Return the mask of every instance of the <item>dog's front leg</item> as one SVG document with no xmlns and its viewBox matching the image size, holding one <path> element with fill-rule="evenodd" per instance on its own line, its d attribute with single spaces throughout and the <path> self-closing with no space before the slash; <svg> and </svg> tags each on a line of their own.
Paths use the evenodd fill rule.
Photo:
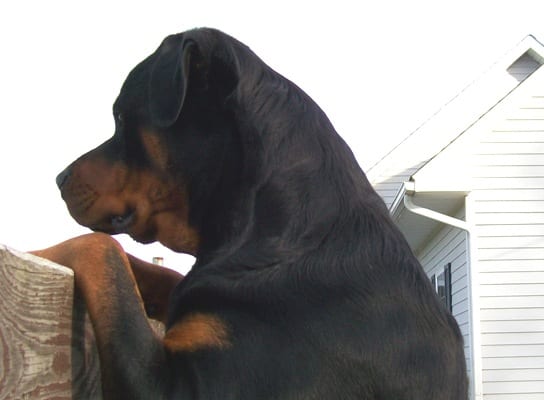
<svg viewBox="0 0 544 400">
<path fill-rule="evenodd" d="M 152 264 L 139 259 L 127 253 L 129 262 L 139 290 L 148 317 L 166 324 L 168 312 L 168 306 L 171 293 L 184 276 L 170 269 Z"/>
<path fill-rule="evenodd" d="M 156 336 L 147 319 L 144 307 L 128 257 L 119 244 L 107 234 L 94 233 L 72 239 L 50 248 L 31 253 L 69 267 L 74 270 L 76 286 L 84 298 L 93 326 L 97 342 L 101 366 L 102 383 L 104 399 L 160 399 L 166 396 L 160 382 L 164 382 L 166 374 L 166 353 L 161 339 Z"/>
</svg>

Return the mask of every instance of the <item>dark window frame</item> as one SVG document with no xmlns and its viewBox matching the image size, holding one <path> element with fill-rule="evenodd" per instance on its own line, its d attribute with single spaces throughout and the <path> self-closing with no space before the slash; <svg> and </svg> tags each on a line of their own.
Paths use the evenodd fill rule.
<svg viewBox="0 0 544 400">
<path fill-rule="evenodd" d="M 447 263 L 444 267 L 443 271 L 439 275 L 433 274 L 431 280 L 433 286 L 438 297 L 447 310 L 451 312 L 453 308 L 452 301 L 452 292 L 451 269 L 451 263 Z"/>
</svg>

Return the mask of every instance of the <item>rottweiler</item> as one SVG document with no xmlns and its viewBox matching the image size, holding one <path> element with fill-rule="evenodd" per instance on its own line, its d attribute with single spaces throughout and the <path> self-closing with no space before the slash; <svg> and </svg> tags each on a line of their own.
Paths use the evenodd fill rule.
<svg viewBox="0 0 544 400">
<path fill-rule="evenodd" d="M 35 253 L 73 268 L 76 286 L 85 300 L 97 339 L 101 367 L 103 396 L 107 399 L 296 400 L 384 400 L 458 400 L 467 398 L 467 378 L 462 336 L 454 319 L 437 298 L 428 279 L 377 193 L 373 190 L 346 143 L 339 137 L 325 113 L 297 86 L 270 68 L 244 44 L 218 30 L 201 28 L 166 37 L 156 51 L 131 70 L 113 106 L 115 133 L 109 140 L 77 159 L 56 178 L 72 218 L 95 232 Z M 195 264 L 185 277 L 143 262 L 125 253 L 110 234 L 127 233 L 142 244 L 157 241 L 174 250 L 195 255 Z M 148 323 L 148 315 L 166 322 L 165 337 L 158 337 Z"/>
</svg>

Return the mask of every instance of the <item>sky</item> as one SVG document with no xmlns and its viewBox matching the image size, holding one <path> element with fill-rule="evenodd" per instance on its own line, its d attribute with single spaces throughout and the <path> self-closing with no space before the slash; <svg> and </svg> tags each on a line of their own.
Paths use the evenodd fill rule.
<svg viewBox="0 0 544 400">
<path fill-rule="evenodd" d="M 88 231 L 71 219 L 54 183 L 55 176 L 78 156 L 95 147 L 113 134 L 114 125 L 111 107 L 128 72 L 140 61 L 155 50 L 166 35 L 197 27 L 207 26 L 220 29 L 247 44 L 267 63 L 306 91 L 328 115 L 336 129 L 351 147 L 363 169 L 367 169 L 530 33 L 544 42 L 544 0 L 493 1 L 481 0 L 430 1 L 414 0 L 349 1 L 345 0 L 327 1 L 312 0 L 263 2 L 234 0 L 226 1 L 87 1 L 4 1 L 0 7 L 0 130 L 0 243 L 22 251 L 47 247 Z M 193 262 L 192 257 L 174 254 L 159 246 L 142 246 L 124 236 L 119 239 L 128 252 L 150 261 L 152 256 L 163 256 L 167 265 L 185 272 Z"/>
</svg>

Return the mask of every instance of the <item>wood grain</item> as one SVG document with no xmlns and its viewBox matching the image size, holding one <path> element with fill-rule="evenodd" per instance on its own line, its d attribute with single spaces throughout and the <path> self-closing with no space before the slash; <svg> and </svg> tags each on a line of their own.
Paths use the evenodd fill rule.
<svg viewBox="0 0 544 400">
<path fill-rule="evenodd" d="M 100 399 L 99 366 L 91 327 L 82 302 L 76 298 L 74 303 L 73 274 L 71 270 L 31 255 L 17 252 L 0 245 L 0 399 Z"/>
<path fill-rule="evenodd" d="M 69 269 L 46 260 L 26 253 L 21 253 L 0 244 L 0 400 L 35 399 L 39 400 L 90 399 L 101 399 L 100 367 L 92 326 L 83 301 L 74 290 L 73 272 Z M 160 337 L 164 335 L 164 326 L 156 321 L 150 320 L 150 324 Z"/>
</svg>

